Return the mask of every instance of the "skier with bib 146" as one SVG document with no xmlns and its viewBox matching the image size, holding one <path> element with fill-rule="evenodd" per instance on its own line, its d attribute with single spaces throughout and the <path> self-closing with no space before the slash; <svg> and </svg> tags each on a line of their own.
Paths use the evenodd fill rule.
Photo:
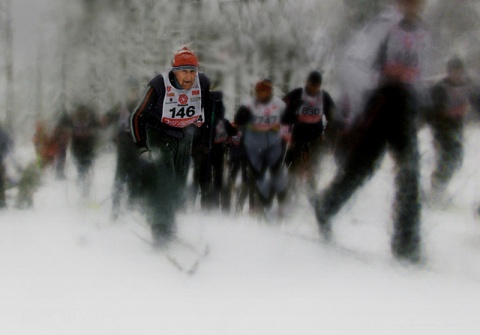
<svg viewBox="0 0 480 335">
<path fill-rule="evenodd" d="M 155 243 L 160 246 L 172 239 L 175 232 L 175 214 L 178 208 L 184 206 L 186 181 L 190 165 L 193 126 L 206 127 L 205 120 L 208 120 L 209 90 L 210 83 L 206 76 L 198 72 L 199 63 L 196 54 L 187 48 L 183 48 L 174 55 L 172 69 L 150 81 L 147 91 L 131 117 L 131 129 L 134 141 L 140 148 L 142 159 L 151 160 L 155 168 L 155 176 L 151 177 L 156 189 L 146 203 L 147 215 Z"/>
<path fill-rule="evenodd" d="M 376 61 L 373 67 L 378 74 L 379 84 L 367 102 L 363 113 L 358 114 L 353 130 L 352 142 L 343 163 L 330 185 L 319 195 L 312 199 L 315 206 L 316 214 L 320 230 L 328 241 L 331 237 L 331 223 L 332 219 L 353 194 L 373 173 L 385 151 L 388 148 L 396 165 L 396 193 L 394 205 L 394 230 L 391 242 L 392 252 L 397 259 L 415 263 L 421 260 L 420 216 L 421 210 L 419 195 L 419 157 L 417 145 L 417 115 L 422 103 L 426 103 L 423 97 L 428 95 L 423 88 L 423 78 L 426 70 L 429 39 L 429 34 L 423 25 L 420 14 L 424 6 L 424 0 L 396 0 L 396 4 L 401 14 L 398 21 L 393 21 L 387 29 L 384 39 L 376 41 L 375 56 Z"/>
</svg>

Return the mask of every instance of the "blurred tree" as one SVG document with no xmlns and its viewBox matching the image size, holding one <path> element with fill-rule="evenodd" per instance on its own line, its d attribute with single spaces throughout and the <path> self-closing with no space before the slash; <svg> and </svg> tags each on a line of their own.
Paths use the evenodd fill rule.
<svg viewBox="0 0 480 335">
<path fill-rule="evenodd" d="M 435 50 L 435 58 L 436 62 L 435 67 L 438 71 L 443 71 L 446 60 L 454 55 L 458 55 L 466 59 L 469 64 L 479 70 L 480 68 L 480 38 L 478 33 L 480 29 L 480 6 L 477 0 L 457 0 L 455 1 L 437 1 L 433 4 L 428 16 L 434 40 Z"/>
<path fill-rule="evenodd" d="M 5 124 L 7 131 L 12 132 L 14 128 L 15 120 L 14 121 L 15 101 L 15 92 L 14 69 L 14 58 L 13 54 L 14 50 L 12 24 L 12 17 L 11 10 L 12 0 L 4 0 L 2 9 L 4 28 L 2 29 L 4 32 L 4 42 L 5 64 L 6 79 L 5 112 Z"/>
</svg>

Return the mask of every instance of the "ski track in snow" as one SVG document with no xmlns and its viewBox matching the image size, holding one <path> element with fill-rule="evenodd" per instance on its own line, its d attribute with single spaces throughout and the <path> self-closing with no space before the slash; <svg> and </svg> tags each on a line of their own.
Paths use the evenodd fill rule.
<svg viewBox="0 0 480 335">
<path fill-rule="evenodd" d="M 27 211 L 11 209 L 0 214 L 0 334 L 320 334 L 478 334 L 480 323 L 475 307 L 480 303 L 480 227 L 472 211 L 480 200 L 477 193 L 480 177 L 476 146 L 480 139 L 480 131 L 469 126 L 466 133 L 466 156 L 463 168 L 455 177 L 449 190 L 453 197 L 452 205 L 446 210 L 424 208 L 422 226 L 427 263 L 426 268 L 408 267 L 398 264 L 390 257 L 391 208 L 393 193 L 392 163 L 387 155 L 378 173 L 352 199 L 333 222 L 336 244 L 349 249 L 348 253 L 294 236 L 318 237 L 312 210 L 300 195 L 286 222 L 280 225 L 261 223 L 247 217 L 238 217 L 188 210 L 178 215 L 179 235 L 191 241 L 210 244 L 210 255 L 203 260 L 195 276 L 189 276 L 177 270 L 149 246 L 132 234 L 132 230 L 143 229 L 139 213 L 125 214 L 116 222 L 110 222 L 110 195 L 115 160 L 112 153 L 101 155 L 95 166 L 95 183 L 89 200 L 82 200 L 76 189 L 74 168 L 69 164 L 67 181 L 56 181 L 48 172 L 35 199 L 35 209 Z M 434 157 L 428 131 L 422 129 L 420 150 L 422 154 L 422 183 L 427 190 Z M 322 167 L 321 186 L 327 183 L 334 170 L 328 159 Z"/>
</svg>

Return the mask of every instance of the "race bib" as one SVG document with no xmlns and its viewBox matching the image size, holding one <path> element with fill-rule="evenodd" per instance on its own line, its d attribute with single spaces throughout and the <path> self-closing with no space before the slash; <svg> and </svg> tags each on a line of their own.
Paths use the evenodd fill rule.
<svg viewBox="0 0 480 335">
<path fill-rule="evenodd" d="M 304 123 L 313 124 L 322 122 L 323 110 L 323 92 L 320 92 L 317 96 L 313 97 L 308 96 L 303 89 L 302 97 L 303 103 L 297 112 L 297 118 L 300 123 Z"/>
<path fill-rule="evenodd" d="M 385 66 L 383 70 L 386 75 L 397 79 L 406 83 L 413 83 L 419 81 L 423 75 L 424 70 L 427 42 L 427 34 L 424 30 L 420 29 L 416 31 L 406 31 L 399 26 L 396 26 L 391 32 L 388 39 L 387 50 L 387 57 Z"/>
<path fill-rule="evenodd" d="M 171 85 L 168 74 L 164 74 L 163 77 L 166 89 L 162 112 L 162 123 L 166 124 L 172 127 L 179 128 L 184 128 L 192 124 L 194 124 L 199 127 L 205 122 L 204 110 L 202 109 L 201 100 L 201 92 L 198 74 L 197 74 L 195 82 L 190 90 L 180 90 Z"/>
<path fill-rule="evenodd" d="M 266 104 L 262 104 L 251 101 L 247 106 L 251 112 L 253 118 L 251 126 L 252 129 L 260 131 L 277 130 L 279 129 L 281 116 L 285 108 L 285 104 L 281 100 L 277 99 L 273 99 L 272 101 Z"/>
</svg>

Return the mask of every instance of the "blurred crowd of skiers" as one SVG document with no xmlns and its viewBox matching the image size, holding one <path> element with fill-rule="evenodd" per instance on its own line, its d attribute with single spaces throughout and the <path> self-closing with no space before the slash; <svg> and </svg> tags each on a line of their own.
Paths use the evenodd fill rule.
<svg viewBox="0 0 480 335">
<path fill-rule="evenodd" d="M 392 251 L 396 257 L 416 262 L 421 258 L 420 226 L 421 198 L 417 136 L 419 126 L 427 125 L 431 128 L 437 157 L 427 201 L 439 202 L 454 173 L 461 166 L 463 157 L 463 127 L 467 110 L 472 106 L 477 109 L 480 105 L 479 92 L 469 77 L 463 61 L 458 57 L 452 57 L 446 66 L 446 76 L 436 83 L 429 83 L 424 76 L 428 32 L 420 20 L 423 0 L 396 0 L 400 17 L 388 26 L 380 21 L 381 36 L 373 67 L 378 72 L 377 84 L 364 94 L 365 102 L 360 113 L 352 113 L 352 96 L 342 96 L 337 107 L 323 84 L 322 74 L 317 70 L 307 74 L 305 84 L 278 98 L 274 91 L 274 83 L 266 78 L 252 84 L 252 97 L 233 111 L 225 111 L 222 92 L 213 90 L 207 77 L 198 71 L 199 64 L 196 54 L 187 48 L 178 51 L 174 56 L 171 69 L 151 80 L 145 90 L 137 79 L 129 77 L 124 84 L 125 99 L 101 116 L 88 103 L 80 104 L 51 124 L 39 122 L 33 139 L 38 159 L 25 169 L 18 183 L 19 193 L 18 207 L 32 207 L 34 190 L 39 184 L 39 171 L 51 165 L 59 179 L 65 178 L 65 166 L 68 149 L 76 165 L 82 193 L 88 195 L 91 185 L 91 172 L 101 131 L 114 126 L 117 156 L 112 195 L 112 219 L 117 219 L 124 210 L 140 206 L 147 216 L 155 239 L 161 244 L 175 234 L 175 212 L 199 199 L 201 209 L 243 213 L 247 203 L 250 214 L 269 219 L 275 198 L 278 204 L 276 218 L 284 218 L 285 202 L 295 197 L 295 190 L 302 188 L 313 205 L 321 232 L 328 241 L 331 237 L 331 220 L 354 192 L 373 173 L 385 151 L 389 149 L 396 164 L 396 190 Z M 5 195 L 6 183 L 4 163 L 13 146 L 7 129 L 0 129 L 0 207 L 6 207 Z M 338 173 L 322 192 L 318 193 L 319 163 L 326 154 L 334 155 Z M 192 167 L 192 184 L 187 189 L 187 178 Z"/>
</svg>

